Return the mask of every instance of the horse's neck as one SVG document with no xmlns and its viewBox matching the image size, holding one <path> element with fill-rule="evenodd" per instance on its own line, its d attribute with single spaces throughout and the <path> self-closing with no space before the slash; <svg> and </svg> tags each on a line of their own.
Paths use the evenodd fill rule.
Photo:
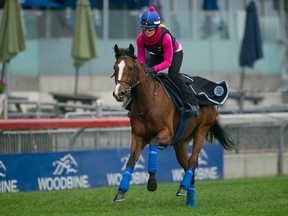
<svg viewBox="0 0 288 216">
<path fill-rule="evenodd" d="M 138 79 L 141 82 L 137 85 L 136 90 L 134 93 L 135 95 L 135 100 L 137 100 L 139 105 L 141 104 L 142 105 L 140 106 L 149 104 L 153 98 L 153 96 L 155 89 L 154 84 L 155 84 L 153 80 L 149 75 L 147 76 L 144 71 L 142 72 L 143 71 L 139 72 Z"/>
</svg>

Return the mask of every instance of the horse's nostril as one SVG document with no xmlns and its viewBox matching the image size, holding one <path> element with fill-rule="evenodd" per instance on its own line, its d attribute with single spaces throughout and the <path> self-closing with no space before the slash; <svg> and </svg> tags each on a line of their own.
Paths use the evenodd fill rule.
<svg viewBox="0 0 288 216">
<path fill-rule="evenodd" d="M 115 99 L 116 97 L 116 95 L 114 91 L 112 94 Z"/>
<path fill-rule="evenodd" d="M 117 92 L 114 91 L 112 94 L 113 94 L 113 96 L 116 100 L 116 101 L 120 102 L 124 100 L 123 99 L 125 96 L 125 92 L 122 91 L 117 93 Z"/>
<path fill-rule="evenodd" d="M 125 96 L 125 92 L 123 91 L 122 90 L 119 94 L 120 97 L 124 97 Z"/>
</svg>

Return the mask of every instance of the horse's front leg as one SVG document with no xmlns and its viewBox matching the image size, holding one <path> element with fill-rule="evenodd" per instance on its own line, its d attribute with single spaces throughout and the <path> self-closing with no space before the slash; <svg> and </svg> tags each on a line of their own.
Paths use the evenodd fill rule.
<svg viewBox="0 0 288 216">
<path fill-rule="evenodd" d="M 172 138 L 172 136 L 170 131 L 168 128 L 164 128 L 153 138 L 151 140 L 149 146 L 149 156 L 148 167 L 149 179 L 147 185 L 147 190 L 152 192 L 156 190 L 157 188 L 157 181 L 155 176 L 157 171 L 158 150 L 158 147 L 160 144 L 165 145 L 170 145 Z"/>
<path fill-rule="evenodd" d="M 118 187 L 118 191 L 114 199 L 114 201 L 122 201 L 126 198 L 124 198 L 124 194 L 128 191 L 129 188 L 132 175 L 135 165 L 139 158 L 141 152 L 145 145 L 143 141 L 135 136 L 132 135 L 132 139 L 131 150 L 130 155 L 128 161 L 126 165 L 126 168 L 123 173 L 121 181 Z"/>
<path fill-rule="evenodd" d="M 184 170 L 187 170 L 188 168 L 188 149 L 189 143 L 187 142 L 180 142 L 173 145 L 176 155 L 177 160 L 180 165 L 181 165 Z M 185 187 L 184 187 L 181 183 L 180 186 L 177 192 L 176 191 L 176 196 L 185 196 L 187 195 L 187 191 Z M 189 180 L 190 179 L 186 180 L 189 181 Z"/>
<path fill-rule="evenodd" d="M 149 150 L 148 168 L 149 177 L 147 185 L 147 190 L 152 192 L 156 190 L 157 188 L 157 181 L 155 176 L 157 171 L 158 150 L 158 147 L 160 143 L 158 138 L 156 137 L 150 141 Z"/>
</svg>

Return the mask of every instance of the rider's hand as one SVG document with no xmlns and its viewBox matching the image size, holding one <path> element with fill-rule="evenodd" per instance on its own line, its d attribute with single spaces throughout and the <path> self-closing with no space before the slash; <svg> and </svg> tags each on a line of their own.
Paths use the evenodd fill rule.
<svg viewBox="0 0 288 216">
<path fill-rule="evenodd" d="M 146 63 L 141 63 L 141 64 L 144 69 L 149 67 L 147 66 L 149 65 L 144 64 Z"/>
<path fill-rule="evenodd" d="M 149 67 L 151 68 L 145 68 L 145 71 L 148 75 L 148 73 L 152 74 L 150 73 L 154 74 L 156 73 L 156 72 L 153 67 Z"/>
</svg>

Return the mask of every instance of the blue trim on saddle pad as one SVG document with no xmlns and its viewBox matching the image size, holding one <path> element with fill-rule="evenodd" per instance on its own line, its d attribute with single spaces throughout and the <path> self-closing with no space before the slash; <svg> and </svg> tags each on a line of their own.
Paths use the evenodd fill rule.
<svg viewBox="0 0 288 216">
<path fill-rule="evenodd" d="M 185 115 L 182 99 L 181 99 L 176 91 L 167 81 L 162 79 L 162 81 L 165 87 L 174 103 L 180 115 L 179 125 L 170 145 L 172 146 L 182 135 L 184 133 L 188 119 Z"/>
</svg>

